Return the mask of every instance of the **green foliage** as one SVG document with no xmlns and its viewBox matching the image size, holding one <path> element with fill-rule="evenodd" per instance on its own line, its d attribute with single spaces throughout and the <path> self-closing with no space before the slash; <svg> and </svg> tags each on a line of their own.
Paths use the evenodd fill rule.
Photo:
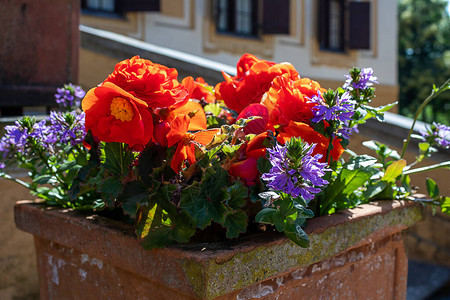
<svg viewBox="0 0 450 300">
<path fill-rule="evenodd" d="M 353 157 L 348 163 L 344 164 L 341 168 L 336 171 L 336 176 L 332 182 L 325 188 L 320 198 L 320 209 L 319 214 L 321 215 L 334 212 L 341 209 L 355 206 L 364 202 L 364 199 L 359 199 L 357 192 L 361 190 L 371 177 L 376 171 L 370 164 L 374 159 L 368 155 L 363 157 Z"/>
<path fill-rule="evenodd" d="M 429 88 L 436 82 L 443 82 L 450 77 L 450 20 L 447 10 L 448 0 L 400 0 L 399 5 L 399 45 L 398 49 L 399 53 L 398 59 L 399 63 L 400 112 L 411 117 L 430 92 Z M 435 121 L 450 125 L 450 121 L 446 112 L 449 108 L 450 94 L 440 95 L 434 103 L 426 108 L 420 119 L 428 123 Z"/>
<path fill-rule="evenodd" d="M 125 176 L 129 173 L 131 164 L 133 163 L 135 157 L 133 152 L 127 149 L 127 145 L 120 143 L 104 143 L 101 149 L 102 156 L 101 157 L 103 166 L 107 171 L 113 175 L 118 176 Z"/>
<path fill-rule="evenodd" d="M 428 178 L 427 177 L 426 182 L 427 191 L 431 198 L 435 198 L 439 197 L 439 189 L 435 181 L 430 178 Z"/>
<path fill-rule="evenodd" d="M 306 202 L 300 197 L 294 198 L 284 193 L 265 192 L 260 194 L 261 198 L 266 201 L 266 205 L 270 206 L 262 209 L 255 217 L 256 221 L 260 223 L 274 225 L 277 231 L 282 232 L 295 243 L 300 246 L 305 248 L 309 246 L 310 241 L 307 235 L 302 228 L 305 224 L 306 218 L 312 218 L 314 215 L 313 211 L 307 208 Z"/>
</svg>

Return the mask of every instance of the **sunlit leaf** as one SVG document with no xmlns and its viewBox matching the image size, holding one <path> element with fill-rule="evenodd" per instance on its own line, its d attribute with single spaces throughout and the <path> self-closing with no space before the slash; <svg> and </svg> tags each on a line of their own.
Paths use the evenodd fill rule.
<svg viewBox="0 0 450 300">
<path fill-rule="evenodd" d="M 433 179 L 427 177 L 426 182 L 427 191 L 431 198 L 435 199 L 435 198 L 439 197 L 439 189 L 436 183 Z"/>
<path fill-rule="evenodd" d="M 402 159 L 399 160 L 394 162 L 388 166 L 386 170 L 384 175 L 381 180 L 388 182 L 392 182 L 396 180 L 397 177 L 401 175 L 406 165 L 406 160 Z"/>
</svg>

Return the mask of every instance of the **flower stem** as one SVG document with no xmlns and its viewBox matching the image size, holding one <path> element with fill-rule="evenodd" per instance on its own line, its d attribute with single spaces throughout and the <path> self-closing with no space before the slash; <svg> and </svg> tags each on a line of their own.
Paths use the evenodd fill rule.
<svg viewBox="0 0 450 300">
<path fill-rule="evenodd" d="M 414 169 L 403 172 L 404 175 L 406 175 L 418 173 L 426 171 L 428 171 L 440 168 L 446 168 L 450 169 L 450 161 L 446 161 L 441 163 L 428 166 Z"/>
<path fill-rule="evenodd" d="M 31 190 L 31 186 L 30 184 L 19 179 L 13 177 L 8 174 L 2 174 L 0 177 L 14 182 L 19 184 L 25 187 L 26 188 Z"/>
<path fill-rule="evenodd" d="M 438 89 L 433 88 L 430 94 L 419 107 L 416 112 L 413 122 L 408 134 L 406 141 L 404 141 L 401 156 L 401 158 L 403 158 L 405 154 L 407 148 L 410 141 L 412 132 L 413 132 L 414 126 L 420 114 L 428 103 L 440 94 L 450 88 L 450 78 L 449 78 Z"/>
</svg>

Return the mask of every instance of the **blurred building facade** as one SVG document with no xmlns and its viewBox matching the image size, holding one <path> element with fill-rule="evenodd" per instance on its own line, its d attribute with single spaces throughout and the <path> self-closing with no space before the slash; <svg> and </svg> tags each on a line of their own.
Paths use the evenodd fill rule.
<svg viewBox="0 0 450 300">
<path fill-rule="evenodd" d="M 131 8 L 124 8 L 121 0 L 85 0 L 82 5 L 81 24 L 118 33 L 156 45 L 184 52 L 234 66 L 243 53 L 251 53 L 260 58 L 278 62 L 291 62 L 303 77 L 309 77 L 320 82 L 325 88 L 334 88 L 341 85 L 349 67 L 373 67 L 380 83 L 377 88 L 377 104 L 391 103 L 396 100 L 398 91 L 397 78 L 397 1 L 365 0 L 361 1 L 339 0 L 230 0 L 159 0 L 154 4 L 146 0 L 147 6 L 136 4 Z M 81 53 L 81 84 L 91 87 L 101 82 L 106 74 L 112 69 L 103 74 L 101 69 L 90 70 L 91 63 L 107 59 L 82 48 Z"/>
</svg>

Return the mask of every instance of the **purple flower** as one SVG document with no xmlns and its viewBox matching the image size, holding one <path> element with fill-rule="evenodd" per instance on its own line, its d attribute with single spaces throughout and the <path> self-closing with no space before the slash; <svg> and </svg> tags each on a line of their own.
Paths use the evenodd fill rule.
<svg viewBox="0 0 450 300">
<path fill-rule="evenodd" d="M 427 142 L 432 145 L 437 145 L 442 147 L 446 149 L 450 147 L 450 127 L 443 124 L 438 124 L 440 123 L 433 122 L 430 128 L 426 131 L 419 131 L 422 137 L 422 140 Z"/>
<path fill-rule="evenodd" d="M 4 169 L 6 166 L 6 164 L 2 162 L 0 162 L 0 171 Z"/>
<path fill-rule="evenodd" d="M 345 92 L 340 96 L 336 93 L 333 99 L 329 100 L 330 103 L 326 103 L 319 90 L 318 94 L 312 97 L 310 101 L 317 104 L 317 106 L 313 107 L 313 112 L 314 116 L 312 120 L 314 122 L 329 121 L 334 122 L 333 126 L 335 126 L 335 132 L 333 135 L 336 133 L 348 140 L 352 134 L 357 133 L 358 129 L 355 125 L 350 126 L 350 122 L 355 111 L 355 102 L 353 101 L 349 92 Z"/>
<path fill-rule="evenodd" d="M 359 133 L 359 131 L 356 125 L 352 127 L 349 127 L 349 123 L 347 122 L 342 124 L 341 124 L 340 128 L 336 132 L 344 138 L 348 140 L 350 139 L 351 135 L 356 134 L 354 133 Z"/>
<path fill-rule="evenodd" d="M 50 126 L 49 125 L 45 136 L 43 136 L 43 142 L 49 145 L 56 143 L 60 143 L 64 144 L 69 143 L 73 146 L 82 142 L 86 134 L 85 129 L 85 116 L 84 112 L 80 113 L 72 112 L 65 113 L 55 112 L 51 112 L 50 116 L 48 119 Z"/>
<path fill-rule="evenodd" d="M 356 73 L 352 73 L 354 69 L 352 70 L 350 75 L 345 75 L 346 79 L 347 78 L 344 84 L 344 89 L 349 89 L 347 88 L 351 87 L 354 89 L 359 89 L 363 90 L 369 87 L 373 86 L 374 83 L 378 83 L 377 81 L 377 77 L 373 76 L 373 69 L 371 68 L 364 68 L 360 70 L 358 70 L 360 74 Z M 353 78 L 357 76 L 351 76 L 354 74 L 358 74 L 357 78 Z"/>
<path fill-rule="evenodd" d="M 3 152 L 3 158 L 5 158 L 10 154 L 18 153 L 26 155 L 33 151 L 34 147 L 44 148 L 48 153 L 53 154 L 57 152 L 61 145 L 67 144 L 76 145 L 82 143 L 86 134 L 85 129 L 85 117 L 84 113 L 69 112 L 63 113 L 51 112 L 50 117 L 40 121 L 36 122 L 32 119 L 28 117 L 24 117 L 24 119 L 15 122 L 15 125 L 5 126 L 6 134 L 0 140 L 0 152 Z"/>
<path fill-rule="evenodd" d="M 294 138 L 284 146 L 277 145 L 272 149 L 268 149 L 269 157 L 272 167 L 268 173 L 263 174 L 261 178 L 268 182 L 267 186 L 274 190 L 282 192 L 296 198 L 300 196 L 307 201 L 312 200 L 317 193 L 321 191 L 320 187 L 329 183 L 322 178 L 327 170 L 326 163 L 320 163 L 319 160 L 322 156 L 321 154 L 312 155 L 315 145 L 309 145 L 303 142 L 299 139 Z"/>
<path fill-rule="evenodd" d="M 332 104 L 325 103 L 321 94 L 318 90 L 318 94 L 312 97 L 309 101 L 319 104 L 313 108 L 314 118 L 311 120 L 314 122 L 319 122 L 323 120 L 330 121 L 338 121 L 344 123 L 350 121 L 354 113 L 354 103 L 351 99 L 350 93 L 346 92 L 339 97 L 337 94 Z"/>
<path fill-rule="evenodd" d="M 23 126 L 19 121 L 15 121 L 15 125 L 5 126 L 6 133 L 0 140 L 0 152 L 3 152 L 3 157 L 6 157 L 10 153 L 17 151 L 17 152 L 22 153 L 26 151 L 29 134 L 28 129 Z"/>
<path fill-rule="evenodd" d="M 55 99 L 58 104 L 63 107 L 68 108 L 73 108 L 80 107 L 81 101 L 83 97 L 84 97 L 86 93 L 85 92 L 80 86 L 76 86 L 70 83 L 69 84 L 65 84 L 62 88 L 57 88 L 57 92 L 55 95 Z"/>
</svg>

